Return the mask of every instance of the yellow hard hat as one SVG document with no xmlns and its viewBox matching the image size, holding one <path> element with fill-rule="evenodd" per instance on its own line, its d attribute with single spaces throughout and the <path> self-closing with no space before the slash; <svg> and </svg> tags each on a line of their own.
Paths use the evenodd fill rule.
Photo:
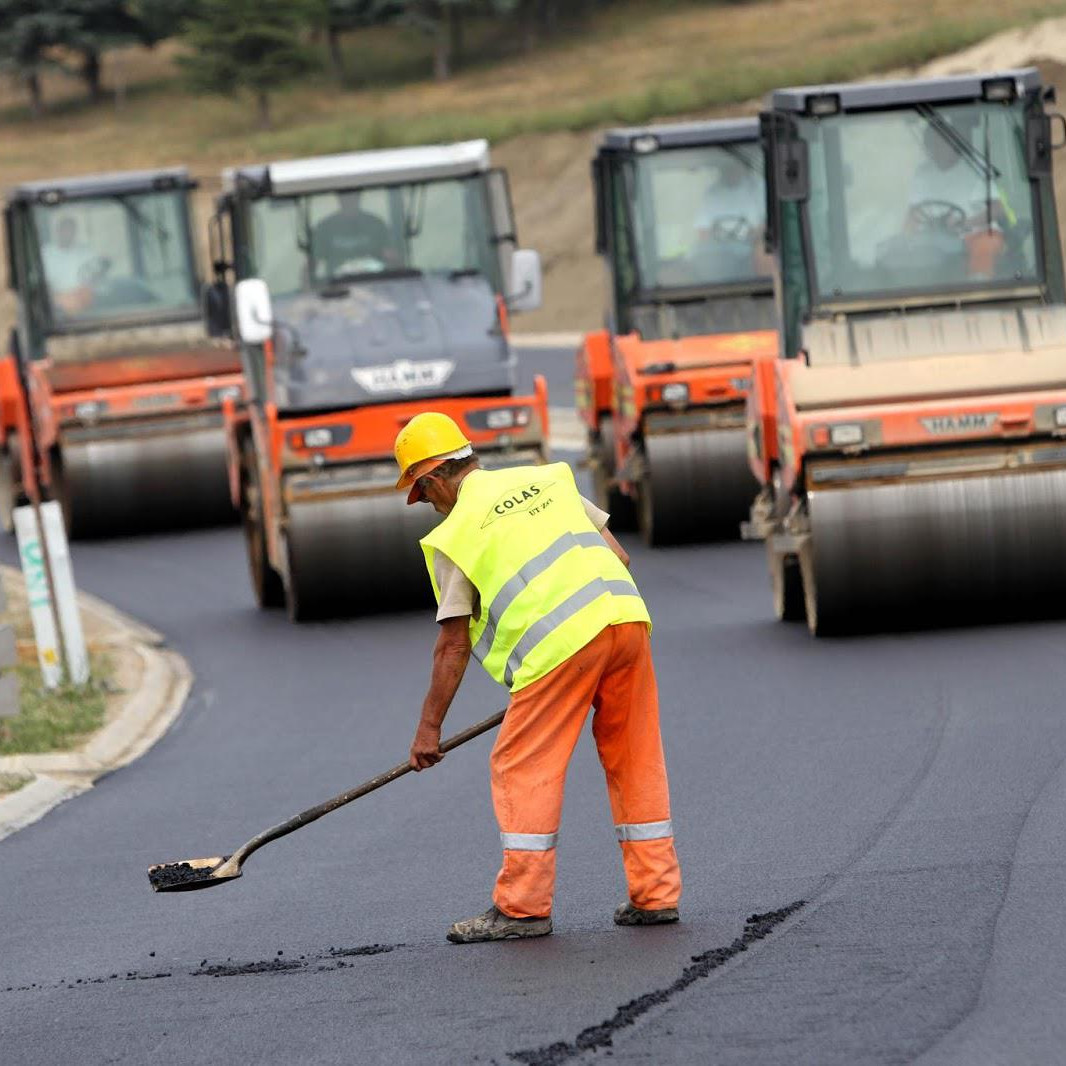
<svg viewBox="0 0 1066 1066">
<path fill-rule="evenodd" d="M 471 447 L 471 443 L 453 419 L 441 412 L 425 412 L 417 415 L 400 430 L 394 444 L 395 457 L 401 473 L 395 488 L 400 489 L 412 486 L 417 479 L 431 471 L 458 452 Z M 408 503 L 415 503 L 421 496 L 415 485 L 408 498 Z"/>
</svg>

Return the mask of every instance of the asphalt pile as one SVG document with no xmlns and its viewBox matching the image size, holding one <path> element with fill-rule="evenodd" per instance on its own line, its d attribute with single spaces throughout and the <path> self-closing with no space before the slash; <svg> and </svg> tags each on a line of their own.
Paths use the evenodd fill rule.
<svg viewBox="0 0 1066 1066">
<path fill-rule="evenodd" d="M 210 867 L 194 867 L 188 862 L 178 862 L 161 865 L 150 869 L 148 874 L 151 885 L 155 890 L 166 889 L 172 889 L 177 886 L 190 884 L 198 881 L 207 880 L 220 864 Z"/>
</svg>

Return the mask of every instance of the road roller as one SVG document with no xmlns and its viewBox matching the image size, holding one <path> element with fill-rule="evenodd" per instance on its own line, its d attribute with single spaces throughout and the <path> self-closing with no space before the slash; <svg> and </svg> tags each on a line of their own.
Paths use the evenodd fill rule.
<svg viewBox="0 0 1066 1066">
<path fill-rule="evenodd" d="M 765 388 L 753 390 L 751 433 L 757 444 L 774 435 L 757 468 L 773 503 L 767 544 L 776 615 L 805 621 L 813 634 L 918 626 L 950 620 L 1060 613 L 1066 579 L 1066 294 L 1052 179 L 1052 149 L 1062 143 L 1066 120 L 1048 109 L 1055 96 L 1033 68 L 922 80 L 796 88 L 773 92 L 760 119 L 769 194 L 767 241 L 775 256 L 782 353 Z"/>
<path fill-rule="evenodd" d="M 60 501 L 70 537 L 78 537 L 236 521 L 229 495 L 222 402 L 244 395 L 239 360 L 231 347 L 209 337 L 203 326 L 200 283 L 192 237 L 190 199 L 195 183 L 183 168 L 28 182 L 8 191 L 4 206 L 8 279 L 17 299 L 18 317 L 0 367 L 0 520 L 10 532 L 12 510 L 34 485 Z"/>
<path fill-rule="evenodd" d="M 210 241 L 217 272 L 214 293 L 233 285 L 232 301 L 217 299 L 219 316 L 232 303 L 234 344 L 238 344 L 250 394 L 247 407 L 226 404 L 231 494 L 242 515 L 254 596 L 261 607 L 285 606 L 292 620 L 390 610 L 426 602 L 431 594 L 419 541 L 438 519 L 428 506 L 407 506 L 396 485 L 393 443 L 398 430 L 420 411 L 447 412 L 468 434 L 486 467 L 538 463 L 546 458 L 548 415 L 546 384 L 538 376 L 532 395 L 516 394 L 516 357 L 508 343 L 509 315 L 540 304 L 542 283 L 538 253 L 518 248 L 506 173 L 491 167 L 487 142 L 479 141 L 354 153 L 233 168 L 225 172 Z"/>
<path fill-rule="evenodd" d="M 612 528 L 637 525 L 650 545 L 736 537 L 759 487 L 748 466 L 744 407 L 756 366 L 776 360 L 778 343 L 770 264 L 762 243 L 766 205 L 758 122 L 745 119 L 660 125 L 607 131 L 593 161 L 596 249 L 606 263 L 610 289 L 607 328 L 586 334 L 576 356 L 577 406 L 587 429 L 589 457 L 598 504 L 612 513 Z"/>
</svg>

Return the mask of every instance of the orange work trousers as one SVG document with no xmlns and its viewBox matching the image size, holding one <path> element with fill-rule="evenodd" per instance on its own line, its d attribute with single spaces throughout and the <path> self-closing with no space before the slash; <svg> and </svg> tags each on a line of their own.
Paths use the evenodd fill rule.
<svg viewBox="0 0 1066 1066">
<path fill-rule="evenodd" d="M 590 709 L 594 708 L 593 733 L 605 774 L 631 902 L 642 910 L 676 907 L 682 888 L 672 831 L 668 787 L 659 725 L 657 692 L 648 629 L 642 621 L 607 627 L 582 649 L 545 676 L 514 693 L 491 756 L 492 795 L 504 850 L 493 898 L 500 911 L 514 918 L 544 916 L 551 914 L 556 865 L 555 848 L 560 824 L 566 769 Z"/>
</svg>

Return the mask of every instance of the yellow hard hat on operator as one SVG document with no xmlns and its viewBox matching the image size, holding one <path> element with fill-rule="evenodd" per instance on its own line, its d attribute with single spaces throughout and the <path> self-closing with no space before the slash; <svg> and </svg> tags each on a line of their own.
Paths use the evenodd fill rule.
<svg viewBox="0 0 1066 1066">
<path fill-rule="evenodd" d="M 463 457 L 471 453 L 472 445 L 454 420 L 441 412 L 425 412 L 417 415 L 400 430 L 394 444 L 394 453 L 401 475 L 396 485 L 397 490 L 412 486 L 407 502 L 412 505 L 423 497 L 416 483 L 417 479 L 430 472 L 449 459 Z"/>
</svg>

